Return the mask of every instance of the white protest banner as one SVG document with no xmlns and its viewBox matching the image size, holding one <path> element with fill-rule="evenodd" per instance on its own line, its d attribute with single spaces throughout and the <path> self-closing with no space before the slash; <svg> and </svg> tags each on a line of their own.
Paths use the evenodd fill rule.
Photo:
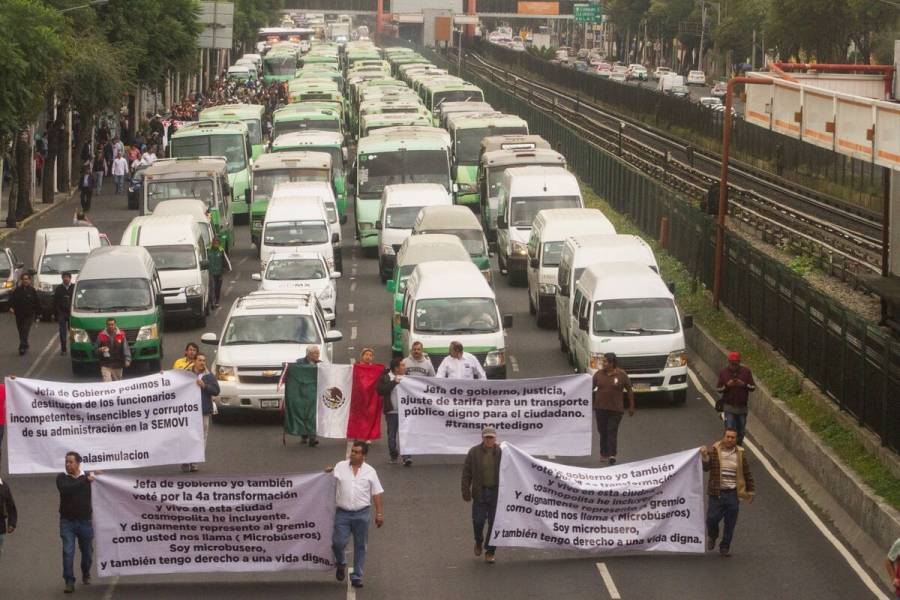
<svg viewBox="0 0 900 600">
<path fill-rule="evenodd" d="M 19 378 L 5 378 L 9 466 L 10 474 L 61 472 L 66 452 L 77 451 L 82 455 L 84 470 L 121 469 L 204 461 L 203 428 L 200 392 L 195 375 L 187 371 L 173 370 L 138 378 L 107 383 L 66 383 Z"/>
<path fill-rule="evenodd" d="M 316 432 L 319 437 L 343 439 L 347 437 L 347 432 L 350 410 L 353 375 L 353 365 L 344 365 L 320 363 L 317 369 L 317 382 Z"/>
<path fill-rule="evenodd" d="M 538 548 L 583 550 L 595 553 L 622 553 L 634 551 L 679 552 L 703 552 L 705 538 L 702 467 L 698 448 L 651 459 L 596 469 L 573 467 L 536 459 L 511 444 L 503 443 L 497 508 L 491 539 L 493 545 Z"/>
<path fill-rule="evenodd" d="M 464 380 L 404 377 L 396 389 L 398 393 L 400 446 L 403 454 L 464 454 L 481 440 L 481 428 L 489 425 L 495 427 L 499 439 L 511 442 L 532 454 L 575 456 L 589 455 L 591 451 L 592 429 L 591 376 L 584 374 L 517 380 Z"/>
<path fill-rule="evenodd" d="M 105 474 L 97 477 L 92 486 L 92 502 L 98 571 L 100 576 L 150 574 L 181 572 L 323 570 L 333 567 L 331 545 L 335 506 L 335 479 L 331 473 L 303 475 L 215 476 L 129 476 Z"/>
</svg>

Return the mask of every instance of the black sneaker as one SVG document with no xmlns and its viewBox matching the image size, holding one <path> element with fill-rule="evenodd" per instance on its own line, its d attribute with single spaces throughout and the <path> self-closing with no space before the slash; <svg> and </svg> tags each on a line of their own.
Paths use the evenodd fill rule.
<svg viewBox="0 0 900 600">
<path fill-rule="evenodd" d="M 60 352 L 60 356 L 66 356 L 67 352 L 65 348 L 62 348 Z"/>
<path fill-rule="evenodd" d="M 344 581 L 346 574 L 346 565 L 338 565 L 336 569 L 336 580 L 340 582 Z"/>
<path fill-rule="evenodd" d="M 403 464 L 405 467 L 409 467 L 412 466 L 412 459 L 410 458 L 404 458 L 403 460 Z"/>
<path fill-rule="evenodd" d="M 91 578 L 90 574 L 84 574 L 82 580 L 82 584 L 85 585 L 90 585 L 91 583 Z"/>
<path fill-rule="evenodd" d="M 612 456 L 610 458 L 609 456 L 608 464 L 611 465 L 615 465 L 616 463 L 616 457 Z"/>
<path fill-rule="evenodd" d="M 74 582 L 68 582 L 65 584 L 64 593 L 70 594 L 68 593 L 74 593 L 75 589 L 75 585 Z"/>
<path fill-rule="evenodd" d="M 363 588 L 363 582 L 360 580 L 352 579 L 351 582 L 352 587 L 357 588 Z"/>
</svg>

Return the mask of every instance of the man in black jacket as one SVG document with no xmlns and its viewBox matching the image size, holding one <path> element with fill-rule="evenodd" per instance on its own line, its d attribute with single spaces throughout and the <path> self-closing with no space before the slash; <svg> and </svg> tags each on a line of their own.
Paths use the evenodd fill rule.
<svg viewBox="0 0 900 600">
<path fill-rule="evenodd" d="M 31 327 L 41 310 L 38 294 L 32 284 L 32 276 L 26 273 L 20 276 L 19 283 L 10 296 L 10 310 L 14 314 L 19 337 L 19 356 L 24 355 L 29 347 L 28 337 Z"/>
<path fill-rule="evenodd" d="M 82 581 L 84 585 L 90 585 L 93 553 L 92 543 L 94 535 L 92 526 L 91 485 L 95 478 L 95 473 L 84 473 L 81 468 L 82 459 L 79 453 L 72 451 L 65 455 L 65 473 L 58 474 L 56 483 L 60 496 L 59 512 L 60 516 L 60 533 L 63 544 L 63 576 L 65 583 L 65 594 L 74 592 L 75 579 L 73 566 L 76 539 L 81 553 L 81 563 Z"/>
<path fill-rule="evenodd" d="M 217 412 L 212 397 L 220 395 L 220 388 L 217 379 L 212 373 L 208 371 L 206 366 L 207 358 L 204 354 L 198 353 L 194 360 L 193 372 L 197 378 L 196 382 L 201 391 L 201 404 L 203 419 L 203 440 L 205 448 L 207 439 L 211 415 Z M 187 472 L 194 472 L 198 471 L 198 465 L 195 463 L 186 463 L 182 465 L 182 471 Z"/>
<path fill-rule="evenodd" d="M 61 276 L 62 282 L 54 288 L 53 305 L 59 326 L 60 354 L 62 356 L 66 355 L 69 324 L 74 286 L 72 282 L 72 276 L 70 272 L 63 272 Z"/>
<path fill-rule="evenodd" d="M 383 410 L 387 424 L 388 445 L 391 464 L 396 464 L 399 456 L 398 439 L 399 419 L 397 395 L 394 393 L 394 389 L 405 375 L 406 368 L 402 358 L 393 358 L 389 367 L 384 369 L 377 383 L 376 389 L 382 397 Z M 402 458 L 404 466 L 408 467 L 412 465 L 411 456 L 405 454 Z"/>
<path fill-rule="evenodd" d="M 13 533 L 17 525 L 17 510 L 9 485 L 4 481 L 0 479 L 0 555 L 2 555 L 2 550 L 6 533 Z"/>
</svg>

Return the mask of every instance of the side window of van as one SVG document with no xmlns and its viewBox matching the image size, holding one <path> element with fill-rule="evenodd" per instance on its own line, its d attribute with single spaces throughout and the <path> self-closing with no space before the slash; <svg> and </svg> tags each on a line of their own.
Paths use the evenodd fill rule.
<svg viewBox="0 0 900 600">
<path fill-rule="evenodd" d="M 321 334 L 323 341 L 326 333 L 328 329 L 325 322 L 321 307 L 317 302 L 316 307 L 314 313 L 316 322 Z"/>
<path fill-rule="evenodd" d="M 539 239 L 540 232 L 536 229 L 532 229 L 531 235 L 530 235 L 528 243 L 528 252 L 529 258 L 537 258 L 538 252 L 539 243 Z"/>
<path fill-rule="evenodd" d="M 580 312 L 580 305 L 583 300 L 583 296 L 580 290 L 576 290 L 574 298 L 571 305 L 572 315 L 577 318 Z"/>
<path fill-rule="evenodd" d="M 557 283 L 560 289 L 561 289 L 567 285 L 569 277 L 569 265 L 567 261 L 564 256 L 561 260 L 560 265 L 558 271 L 558 276 Z"/>
<path fill-rule="evenodd" d="M 206 244 L 204 240 L 202 235 L 198 238 L 197 243 L 199 251 L 199 256 L 201 261 L 207 260 L 207 251 Z"/>
</svg>

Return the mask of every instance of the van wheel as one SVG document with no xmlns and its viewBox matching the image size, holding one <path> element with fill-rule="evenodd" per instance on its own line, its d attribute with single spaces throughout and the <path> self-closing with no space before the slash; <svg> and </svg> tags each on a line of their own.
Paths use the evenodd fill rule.
<svg viewBox="0 0 900 600">
<path fill-rule="evenodd" d="M 530 292 L 528 293 L 529 305 L 529 313 L 532 315 L 536 315 L 537 311 L 531 296 Z M 538 321 L 540 321 L 540 317 L 538 315 Z"/>
<path fill-rule="evenodd" d="M 207 323 L 207 312 L 205 312 L 200 316 L 197 318 L 198 327 L 202 328 L 206 327 Z"/>
<path fill-rule="evenodd" d="M 368 247 L 362 249 L 364 256 L 368 258 L 377 258 L 378 248 L 376 247 Z"/>
<path fill-rule="evenodd" d="M 678 405 L 683 405 L 686 403 L 687 391 L 686 389 L 672 391 L 671 394 L 670 401 L 673 406 Z"/>
</svg>

